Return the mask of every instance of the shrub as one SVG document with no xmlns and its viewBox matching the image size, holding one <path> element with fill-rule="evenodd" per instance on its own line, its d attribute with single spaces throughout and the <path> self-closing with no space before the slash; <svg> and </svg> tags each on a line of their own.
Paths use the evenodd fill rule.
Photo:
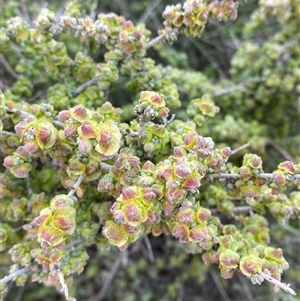
<svg viewBox="0 0 300 301">
<path fill-rule="evenodd" d="M 241 45 L 231 59 L 230 77 L 218 79 L 209 72 L 186 69 L 187 57 L 181 45 L 173 48 L 166 46 L 186 37 L 196 39 L 204 35 L 205 28 L 237 19 L 237 3 L 232 0 L 216 1 L 188 0 L 182 4 L 167 5 L 162 13 L 163 25 L 155 38 L 142 22 L 136 24 L 122 16 L 97 10 L 97 2 L 71 1 L 59 10 L 56 2 L 50 7 L 37 11 L 35 5 L 21 6 L 21 16 L 14 16 L 17 2 L 11 0 L 4 9 L 1 33 L 1 62 L 4 68 L 0 104 L 1 156 L 3 160 L 1 171 L 1 250 L 6 274 L 1 281 L 1 299 L 7 294 L 10 280 L 23 287 L 27 280 L 55 286 L 69 300 L 88 297 L 76 285 L 76 274 L 84 273 L 83 281 L 90 279 L 105 268 L 105 262 L 117 257 L 96 298 L 102 301 L 112 280 L 116 276 L 115 291 L 110 293 L 110 298 L 119 299 L 124 293 L 126 300 L 136 299 L 135 287 L 141 285 L 138 275 L 149 268 L 149 279 L 158 278 L 161 270 L 182 265 L 186 270 L 178 282 L 168 283 L 165 298 L 160 290 L 143 288 L 141 300 L 174 299 L 186 279 L 195 277 L 204 282 L 209 264 L 216 264 L 225 280 L 241 273 L 257 285 L 265 280 L 273 282 L 275 293 L 281 289 L 296 295 L 290 286 L 281 282 L 281 275 L 289 266 L 281 248 L 270 244 L 270 235 L 276 235 L 275 220 L 279 223 L 279 232 L 284 230 L 297 231 L 290 219 L 299 219 L 300 203 L 300 177 L 298 120 L 299 110 L 296 99 L 299 92 L 297 30 L 299 11 L 296 0 L 277 2 L 262 1 L 246 24 L 239 38 Z M 155 247 L 157 241 L 166 244 L 159 259 L 155 261 L 149 238 Z M 146 246 L 152 266 L 147 266 L 145 259 L 138 256 L 132 261 L 136 250 Z M 117 278 L 116 272 L 125 259 L 129 260 L 127 276 Z M 126 277 L 136 283 L 126 291 L 124 281 Z M 100 284 L 91 282 L 85 284 L 91 292 Z M 210 273 L 219 287 L 221 281 L 215 273 Z M 35 18 L 26 18 L 26 7 Z M 274 27 L 274 32 L 263 25 L 269 23 Z M 167 254 L 174 247 L 174 256 Z M 200 254 L 188 257 L 187 253 Z M 122 252 L 117 256 L 116 247 Z"/>
</svg>

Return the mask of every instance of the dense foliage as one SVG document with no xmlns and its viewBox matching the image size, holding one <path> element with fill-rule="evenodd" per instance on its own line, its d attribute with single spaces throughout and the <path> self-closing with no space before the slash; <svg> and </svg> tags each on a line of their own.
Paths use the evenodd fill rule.
<svg viewBox="0 0 300 301">
<path fill-rule="evenodd" d="M 299 96 L 300 88 L 299 73 L 300 37 L 298 31 L 300 8 L 298 0 L 262 0 L 257 4 L 231 1 L 188 0 L 181 4 L 162 1 L 137 1 L 134 5 L 128 1 L 89 1 L 54 2 L 43 8 L 32 1 L 10 1 L 3 7 L 0 38 L 1 44 L 0 143 L 1 171 L 0 184 L 1 211 L 0 230 L 1 269 L 0 300 L 42 300 L 46 297 L 79 300 L 201 300 L 200 295 L 227 300 L 255 300 L 257 293 L 264 294 L 265 300 L 277 299 L 270 293 L 265 294 L 266 282 L 271 282 L 275 292 L 293 299 L 299 286 L 299 259 L 297 255 L 300 208 Z M 57 287 L 57 292 L 44 288 L 37 291 L 32 282 Z M 252 284 L 262 284 L 262 289 L 253 290 Z M 16 293 L 10 285 L 23 287 Z"/>
</svg>

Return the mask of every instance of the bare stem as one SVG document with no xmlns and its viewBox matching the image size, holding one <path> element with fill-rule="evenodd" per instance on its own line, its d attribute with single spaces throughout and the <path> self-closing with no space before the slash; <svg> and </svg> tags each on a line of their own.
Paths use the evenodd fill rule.
<svg viewBox="0 0 300 301">
<path fill-rule="evenodd" d="M 10 109 L 6 106 L 4 106 L 4 110 L 5 109 L 7 113 L 12 114 L 16 114 L 20 116 L 21 118 L 25 118 L 29 116 L 33 116 L 29 113 L 18 109 Z"/>
<path fill-rule="evenodd" d="M 127 254 L 126 250 L 125 252 L 120 252 L 120 253 L 118 257 L 114 263 L 110 271 L 105 278 L 102 286 L 100 290 L 95 296 L 91 297 L 88 301 L 100 301 L 104 299 L 107 292 L 123 260 Z"/>
<path fill-rule="evenodd" d="M 250 206 L 238 206 L 234 208 L 233 211 L 234 212 L 248 212 L 252 211 L 253 208 Z M 216 213 L 220 211 L 217 209 L 208 209 L 212 212 L 210 213 Z"/>
<path fill-rule="evenodd" d="M 238 179 L 242 177 L 240 174 L 225 174 L 221 173 L 219 174 L 207 174 L 207 177 L 210 179 L 222 179 L 220 178 L 227 179 Z M 257 178 L 269 179 L 269 180 L 273 178 L 274 174 L 270 173 L 261 173 L 256 175 Z M 299 180 L 300 178 L 300 174 L 297 174 L 292 176 L 297 180 Z"/>
<path fill-rule="evenodd" d="M 289 284 L 282 283 L 269 275 L 263 272 L 259 272 L 259 275 L 263 277 L 266 280 L 279 287 L 285 291 L 292 294 L 293 295 L 297 295 L 295 291 L 289 287 Z"/>
<path fill-rule="evenodd" d="M 216 97 L 231 93 L 237 91 L 245 91 L 246 89 L 245 85 L 243 84 L 239 84 L 225 88 L 221 90 L 219 90 L 213 93 L 214 96 Z"/>
<path fill-rule="evenodd" d="M 1 131 L 0 134 L 1 135 L 13 136 L 17 136 L 17 134 L 6 131 Z"/>
<path fill-rule="evenodd" d="M 155 0 L 157 1 L 152 1 L 151 3 L 144 12 L 140 18 L 137 22 L 137 24 L 140 24 L 145 22 L 155 9 L 159 4 L 160 4 L 161 0 Z"/>
<path fill-rule="evenodd" d="M 83 180 L 83 175 L 81 175 L 77 180 L 75 184 L 73 186 L 71 190 L 69 191 L 68 196 L 71 197 L 73 196 L 77 189 L 80 185 Z"/>
<path fill-rule="evenodd" d="M 155 262 L 155 259 L 151 244 L 148 236 L 147 235 L 143 235 L 145 236 L 143 237 L 146 244 L 146 245 L 148 252 L 149 258 L 151 263 Z"/>
<path fill-rule="evenodd" d="M 148 49 L 154 46 L 164 39 L 167 35 L 171 33 L 171 32 L 166 32 L 165 33 L 160 35 L 153 39 L 146 45 L 146 49 Z M 177 29 L 176 29 L 172 31 L 173 32 L 176 33 L 177 31 Z"/>
<path fill-rule="evenodd" d="M 100 163 L 101 169 L 108 171 L 110 171 L 112 167 L 112 166 L 106 163 L 102 162 Z"/>
<path fill-rule="evenodd" d="M 78 87 L 75 91 L 75 95 L 77 95 L 81 93 L 83 91 L 88 87 L 96 83 L 97 82 L 97 78 L 95 76 L 94 78 L 90 80 Z"/>
<path fill-rule="evenodd" d="M 67 301 L 76 301 L 76 299 L 75 298 L 71 298 L 69 295 L 69 290 L 66 283 L 63 273 L 62 273 L 60 269 L 56 270 L 56 272 L 59 278 L 61 286 L 62 286 L 62 290 L 64 294 Z"/>
<path fill-rule="evenodd" d="M 249 141 L 248 143 L 244 144 L 237 148 L 233 150 L 232 149 L 231 155 L 235 154 L 245 148 L 249 147 L 251 144 Z"/>
<path fill-rule="evenodd" d="M 20 77 L 13 69 L 6 60 L 3 55 L 0 55 L 0 61 L 8 72 L 14 79 L 18 80 Z"/>
<path fill-rule="evenodd" d="M 29 268 L 27 267 L 23 267 L 25 268 L 22 268 L 16 271 L 11 274 L 6 276 L 2 279 L 0 281 L 3 285 L 4 284 L 23 274 L 27 273 L 29 270 Z"/>
<path fill-rule="evenodd" d="M 270 145 L 280 153 L 286 160 L 291 161 L 295 163 L 296 163 L 296 162 L 295 158 L 292 157 L 288 152 L 288 151 L 283 148 L 277 143 L 273 141 L 269 140 L 271 141 L 268 141 L 269 146 Z"/>
</svg>

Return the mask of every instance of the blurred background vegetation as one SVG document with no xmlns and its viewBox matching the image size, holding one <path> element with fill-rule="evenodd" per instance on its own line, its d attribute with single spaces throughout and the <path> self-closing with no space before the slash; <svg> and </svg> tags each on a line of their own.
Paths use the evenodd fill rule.
<svg viewBox="0 0 300 301">
<path fill-rule="evenodd" d="M 202 136 L 209 135 L 220 145 L 228 145 L 234 148 L 251 141 L 251 150 L 262 156 L 266 172 L 273 170 L 279 162 L 286 160 L 300 161 L 299 110 L 299 94 L 300 90 L 299 71 L 300 38 L 299 33 L 299 0 L 282 1 L 287 5 L 281 8 L 280 1 L 268 1 L 275 6 L 260 6 L 259 1 L 249 0 L 239 2 L 239 15 L 236 21 L 221 24 L 213 20 L 209 21 L 201 39 L 181 37 L 172 46 L 159 45 L 149 51 L 149 56 L 165 67 L 164 72 L 170 76 L 178 88 L 183 107 L 192 99 L 208 93 L 220 108 L 219 116 L 211 120 L 200 132 Z M 139 240 L 121 254 L 115 247 L 105 251 L 92 247 L 88 248 L 90 259 L 83 273 L 75 278 L 70 293 L 79 300 L 96 301 L 105 300 L 140 301 L 199 301 L 203 300 L 294 301 L 298 299 L 281 291 L 275 295 L 272 286 L 265 282 L 260 286 L 254 286 L 244 276 L 237 274 L 230 280 L 221 279 L 216 266 L 205 266 L 200 254 L 190 254 L 185 251 L 185 246 L 180 244 L 173 238 L 164 236 L 156 238 L 150 236 Z M 162 27 L 162 13 L 166 5 L 178 3 L 176 1 L 146 0 L 107 0 L 95 1 L 73 1 L 80 11 L 89 13 L 92 6 L 97 14 L 114 12 L 136 23 L 144 23 L 154 38 Z M 283 274 L 283 282 L 291 283 L 292 288 L 300 293 L 300 263 L 299 259 L 300 241 L 298 220 L 286 226 L 278 225 L 272 217 L 269 217 L 273 246 L 282 248 L 291 268 Z M 1 4 L 1 27 L 11 17 L 18 15 L 33 22 L 41 7 L 47 7 L 51 10 L 59 12 L 64 10 L 65 3 L 60 1 L 21 1 L 7 0 Z M 48 288 L 28 281 L 24 287 L 12 287 L 5 301 L 17 301 L 64 300 L 63 296 L 51 287 Z M 135 96 L 120 78 L 117 86 L 111 89 L 110 100 L 114 105 L 122 107 L 130 117 Z M 77 40 L 66 34 L 61 37 L 68 45 L 69 56 L 74 57 L 78 50 Z M 1 89 L 11 88 L 13 80 L 9 70 L 1 68 Z M 96 62 L 103 60 L 104 51 L 94 48 L 92 55 Z M 176 110 L 177 116 L 185 117 L 183 108 Z M 236 162 L 241 162 L 243 151 L 235 157 Z"/>
</svg>

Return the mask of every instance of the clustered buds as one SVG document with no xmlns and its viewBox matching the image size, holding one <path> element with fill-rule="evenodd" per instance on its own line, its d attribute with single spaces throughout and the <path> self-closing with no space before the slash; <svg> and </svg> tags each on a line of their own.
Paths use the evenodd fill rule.
<svg viewBox="0 0 300 301">
<path fill-rule="evenodd" d="M 211 100 L 207 94 L 206 94 L 201 97 L 202 98 L 193 99 L 188 105 L 187 109 L 187 113 L 189 117 L 193 118 L 193 119 L 199 127 L 200 126 L 205 122 L 206 116 L 210 117 L 214 117 L 216 113 L 220 112 L 219 111 L 219 107 L 215 106 L 214 102 Z"/>
<path fill-rule="evenodd" d="M 168 117 L 169 111 L 165 104 L 164 96 L 162 94 L 156 93 L 152 91 L 142 91 L 140 94 L 139 104 L 135 106 L 134 111 L 137 116 L 138 116 L 139 120 L 144 122 L 148 122 L 155 119 L 156 118 L 164 118 Z"/>
<path fill-rule="evenodd" d="M 266 180 L 261 178 L 257 178 L 257 175 L 262 172 L 263 172 L 262 167 L 262 158 L 254 154 L 245 154 L 243 161 L 243 165 L 239 169 L 239 174 L 241 175 L 241 179 L 235 182 L 235 186 L 239 191 L 243 195 L 248 198 L 253 198 L 259 200 L 261 195 L 260 191 L 260 187 L 266 183 Z"/>
<path fill-rule="evenodd" d="M 163 18 L 165 19 L 164 26 L 167 28 L 177 28 L 183 32 L 187 35 L 196 36 L 201 36 L 207 22 L 209 16 L 217 19 L 221 21 L 235 20 L 237 16 L 237 9 L 238 3 L 231 0 L 225 0 L 220 2 L 216 0 L 207 5 L 207 1 L 199 0 L 189 0 L 184 3 L 183 8 L 181 4 L 173 5 L 168 5 L 163 13 Z"/>
<path fill-rule="evenodd" d="M 101 13 L 93 20 L 93 14 L 81 18 L 81 8 L 78 0 L 69 4 L 60 18 L 46 8 L 41 10 L 32 26 L 19 17 L 11 18 L 0 33 L 2 61 L 8 75 L 15 80 L 10 89 L 10 77 L 5 85 L 5 96 L 0 90 L 0 149 L 4 167 L 11 172 L 2 171 L 0 179 L 1 216 L 0 231 L 0 251 L 5 251 L 14 264 L 11 268 L 12 274 L 23 266 L 30 271 L 32 280 L 54 285 L 61 289 L 61 276 L 82 272 L 88 258 L 85 248 L 95 244 L 98 249 L 112 245 L 123 251 L 144 235 L 171 235 L 184 244 L 187 252 L 202 253 L 205 264 L 213 263 L 218 265 L 223 278 L 231 278 L 237 270 L 256 283 L 262 283 L 262 272 L 280 281 L 282 271 L 289 268 L 281 249 L 268 246 L 270 242 L 269 226 L 264 214 L 269 211 L 282 225 L 290 218 L 300 218 L 300 194 L 297 190 L 287 194 L 282 193 L 288 186 L 297 185 L 300 189 L 300 165 L 289 161 L 281 162 L 273 173 L 263 173 L 261 156 L 246 153 L 239 168 L 227 162 L 232 153 L 230 147 L 217 148 L 214 141 L 248 142 L 249 138 L 259 136 L 266 126 L 246 121 L 233 111 L 222 120 L 203 126 L 209 117 L 214 117 L 220 110 L 205 92 L 220 97 L 207 77 L 196 72 L 160 66 L 145 51 L 160 41 L 174 42 L 179 32 L 189 36 L 201 36 L 210 16 L 222 22 L 237 18 L 237 3 L 232 0 L 186 0 L 183 5 L 168 5 L 163 13 L 164 25 L 160 36 L 150 41 L 150 33 L 142 24 L 136 25 L 120 16 Z M 287 50 L 273 42 L 261 47 L 268 55 L 268 65 L 258 58 L 253 65 L 266 80 L 244 84 L 256 92 L 250 100 L 246 98 L 243 104 L 246 109 L 255 111 L 255 117 L 266 115 L 261 106 L 254 106 L 256 102 L 268 103 L 268 95 L 281 83 L 279 75 L 261 67 L 288 61 L 286 68 L 292 67 L 291 74 L 284 75 L 282 83 L 287 94 L 299 90 L 294 79 L 296 62 L 292 47 Z M 122 109 L 113 107 L 106 99 L 117 96 L 120 83 L 124 83 L 126 103 L 127 92 L 140 93 L 138 101 L 133 110 L 136 118 L 132 120 L 132 105 L 124 106 L 126 116 L 121 118 Z M 252 58 L 259 53 L 260 47 L 252 42 L 238 50 L 230 71 L 233 77 L 247 66 L 246 54 Z M 69 47 L 67 36 L 56 37 L 64 31 L 73 33 L 82 44 L 79 52 Z M 185 93 L 191 101 L 177 114 L 168 120 L 170 109 L 179 108 Z M 234 103 L 230 96 L 235 94 L 227 80 L 220 82 L 230 93 L 228 103 Z M 28 275 L 24 274 L 14 278 L 17 285 L 24 285 Z M 254 141 L 255 146 L 266 146 L 263 136 Z M 0 281 L 0 299 L 7 289 L 4 282 Z M 224 226 L 215 213 L 228 216 Z M 209 130 L 219 134 L 214 140 L 206 136 Z M 99 61 L 95 62 L 96 47 L 101 47 Z M 276 37 L 278 41 L 292 33 L 286 32 Z M 183 113 L 187 121 L 175 119 Z M 62 194 L 62 189 L 70 190 L 69 194 Z M 227 222 L 232 218 L 236 219 L 233 225 Z M 75 204 L 74 192 L 80 200 Z M 173 66 L 179 66 L 177 57 Z"/>
<path fill-rule="evenodd" d="M 74 202 L 72 198 L 66 195 L 56 195 L 51 201 L 49 207 L 42 209 L 38 217 L 37 217 L 31 222 L 31 226 L 38 229 L 36 234 L 38 239 L 42 247 L 53 246 L 57 246 L 63 242 L 67 237 L 73 234 L 76 228 L 76 223 L 75 219 L 76 215 L 76 211 L 74 207 Z"/>
<path fill-rule="evenodd" d="M 287 186 L 294 185 L 294 184 L 298 185 L 298 188 L 300 188 L 300 164 L 297 164 L 297 165 L 290 161 L 285 161 L 281 163 L 280 163 L 277 170 L 273 171 L 272 183 L 271 184 L 272 189 L 272 193 L 277 195 L 278 194 L 283 191 L 286 190 Z M 298 178 L 294 178 L 297 174 Z"/>
</svg>

